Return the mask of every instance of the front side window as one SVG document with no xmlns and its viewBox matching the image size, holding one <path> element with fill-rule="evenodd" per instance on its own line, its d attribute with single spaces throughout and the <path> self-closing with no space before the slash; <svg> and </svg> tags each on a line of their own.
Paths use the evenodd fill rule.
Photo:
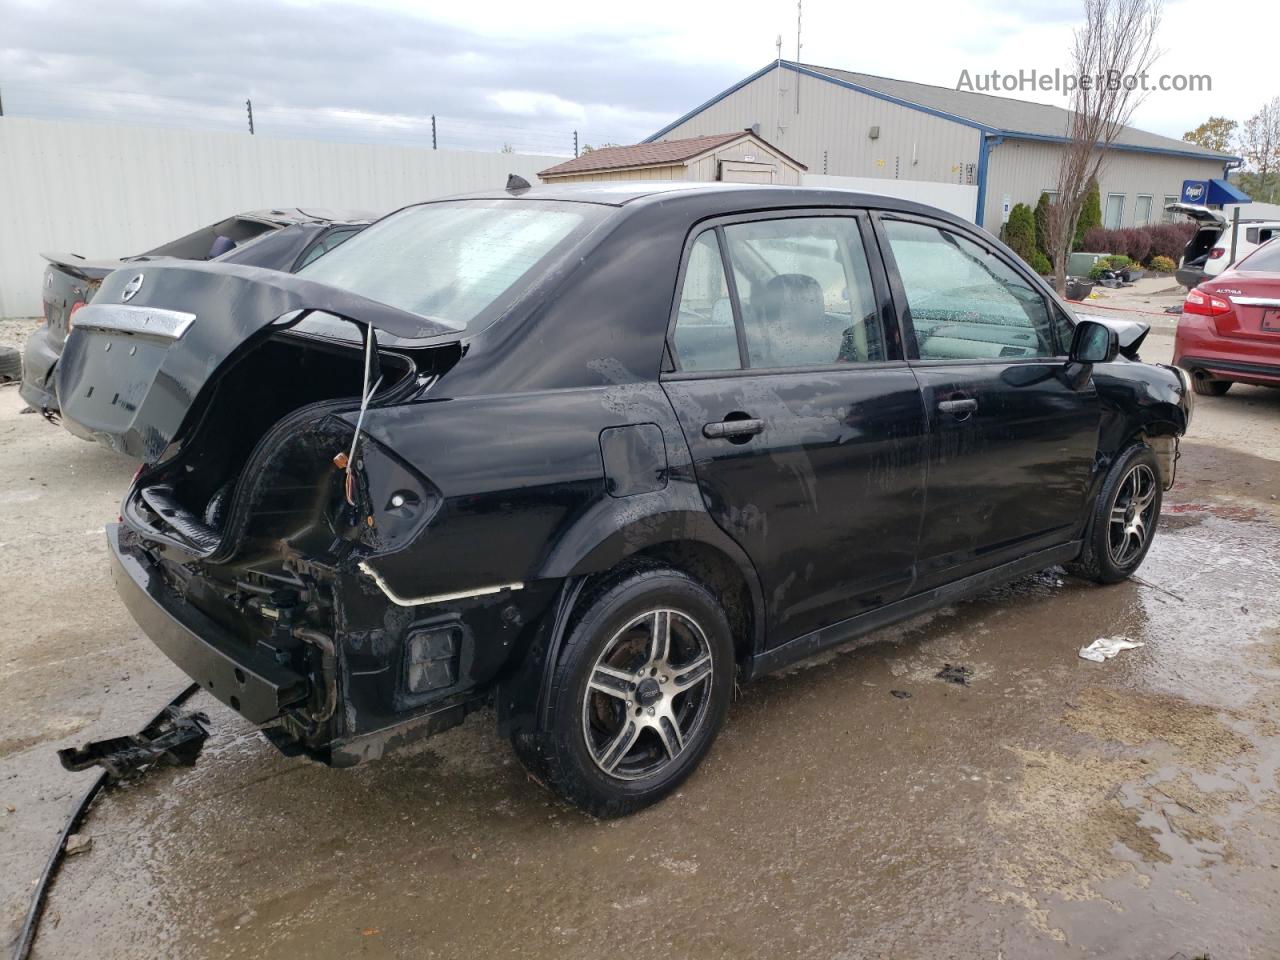
<svg viewBox="0 0 1280 960">
<path fill-rule="evenodd" d="M 538 277 L 539 271 L 557 252 L 564 252 L 604 214 L 591 204 L 540 201 L 472 200 L 431 203 L 406 208 L 376 223 L 300 269 L 300 275 L 415 314 L 451 328 L 473 332 L 496 316 L 502 306 Z"/>
<path fill-rule="evenodd" d="M 997 360 L 1054 356 L 1051 320 L 1044 297 L 994 254 L 955 233 L 925 224 L 886 219 L 884 226 L 906 297 L 921 360 Z"/>
<path fill-rule="evenodd" d="M 692 245 L 687 261 L 674 332 L 674 346 L 682 370 L 691 371 L 731 370 L 740 368 L 740 357 L 732 308 L 719 245 L 714 230 L 708 230 L 701 234 Z"/>
<path fill-rule="evenodd" d="M 758 221 L 727 226 L 723 229 L 736 277 L 746 277 L 746 285 L 737 280 L 743 329 L 751 368 L 799 367 L 885 359 L 883 339 L 880 335 L 876 301 L 857 220 L 846 217 L 809 217 Z"/>
</svg>

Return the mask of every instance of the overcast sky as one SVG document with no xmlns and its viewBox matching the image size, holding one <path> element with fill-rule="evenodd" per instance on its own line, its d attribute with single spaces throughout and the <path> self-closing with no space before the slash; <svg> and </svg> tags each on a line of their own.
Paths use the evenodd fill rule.
<svg viewBox="0 0 1280 960">
<path fill-rule="evenodd" d="M 0 0 L 0 93 L 7 113 L 18 115 L 110 115 L 132 120 L 236 128 L 244 123 L 244 98 L 252 96 L 259 134 L 337 136 L 408 143 L 429 142 L 429 114 L 439 114 L 441 146 L 499 149 L 505 142 L 524 152 L 571 152 L 574 128 L 585 142 L 636 142 L 774 58 L 776 35 L 783 36 L 783 57 L 796 54 L 795 0 L 740 0 L 653 5 L 618 5 L 597 1 L 439 3 L 263 0 L 113 0 L 105 4 Z M 1015 8 L 992 0 L 906 0 L 876 4 L 804 0 L 802 61 L 953 87 L 961 74 L 1066 66 L 1065 50 L 1080 13 L 1080 0 L 1025 0 Z M 1135 125 L 1176 138 L 1214 112 L 1242 120 L 1280 90 L 1272 47 L 1280 22 L 1275 0 L 1242 0 L 1230 6 L 1221 40 L 1212 36 L 1215 13 L 1226 8 L 1201 0 L 1166 2 L 1157 73 L 1211 73 L 1212 93 L 1153 93 L 1135 116 Z M 1025 92 L 1018 97 L 1066 104 L 1061 95 Z"/>
</svg>

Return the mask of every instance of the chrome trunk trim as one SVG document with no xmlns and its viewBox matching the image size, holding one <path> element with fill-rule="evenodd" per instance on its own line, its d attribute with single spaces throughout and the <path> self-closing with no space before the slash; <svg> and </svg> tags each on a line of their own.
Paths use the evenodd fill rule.
<svg viewBox="0 0 1280 960">
<path fill-rule="evenodd" d="M 77 311 L 73 321 L 73 329 L 91 329 L 135 335 L 144 335 L 174 340 L 180 339 L 196 319 L 196 314 L 168 309 L 118 304 L 90 304 Z"/>
</svg>

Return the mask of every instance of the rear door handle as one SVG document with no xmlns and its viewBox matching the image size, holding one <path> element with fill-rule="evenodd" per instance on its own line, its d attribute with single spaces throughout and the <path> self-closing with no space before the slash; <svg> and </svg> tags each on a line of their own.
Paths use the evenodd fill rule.
<svg viewBox="0 0 1280 960">
<path fill-rule="evenodd" d="M 745 437 L 753 436 L 762 432 L 764 428 L 764 422 L 760 419 L 735 419 L 703 424 L 702 432 L 704 437 L 708 439 L 719 439 Z"/>
<path fill-rule="evenodd" d="M 942 412 L 957 415 L 966 415 L 975 412 L 978 408 L 978 401 L 973 398 L 965 398 L 940 401 L 937 408 Z"/>
</svg>

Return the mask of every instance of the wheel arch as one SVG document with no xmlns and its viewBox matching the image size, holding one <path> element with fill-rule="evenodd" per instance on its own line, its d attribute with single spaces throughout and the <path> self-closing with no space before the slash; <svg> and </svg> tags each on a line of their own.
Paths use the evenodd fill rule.
<svg viewBox="0 0 1280 960">
<path fill-rule="evenodd" d="M 497 687 L 499 730 L 505 734 L 529 731 L 542 708 L 549 672 L 553 668 L 583 600 L 603 580 L 622 575 L 634 565 L 648 561 L 677 569 L 700 581 L 719 599 L 732 631 L 736 661 L 741 664 L 764 648 L 765 612 L 763 592 L 756 571 L 746 553 L 701 509 L 657 509 L 649 513 L 628 502 L 642 498 L 618 498 L 581 518 L 548 553 L 537 576 L 561 580 L 559 596 L 549 610 L 519 668 Z"/>
</svg>

